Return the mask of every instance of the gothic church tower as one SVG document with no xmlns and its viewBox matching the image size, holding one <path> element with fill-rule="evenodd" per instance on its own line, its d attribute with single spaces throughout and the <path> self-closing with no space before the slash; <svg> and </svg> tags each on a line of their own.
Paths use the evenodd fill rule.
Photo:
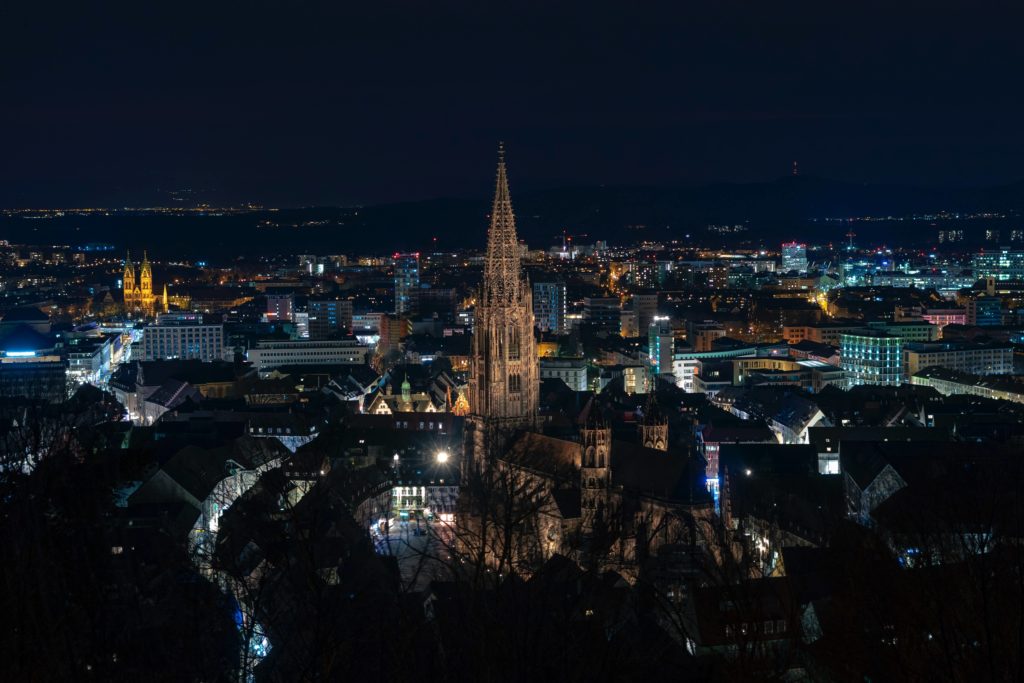
<svg viewBox="0 0 1024 683">
<path fill-rule="evenodd" d="M 645 447 L 664 451 L 668 451 L 668 418 L 662 413 L 652 388 L 642 419 L 638 424 L 638 428 L 641 444 Z"/>
<path fill-rule="evenodd" d="M 153 299 L 152 284 L 152 270 L 150 262 L 148 260 L 148 255 L 144 250 L 144 257 L 140 267 L 139 285 L 144 306 L 150 303 Z"/>
<path fill-rule="evenodd" d="M 482 458 L 496 455 L 488 451 L 499 447 L 503 436 L 518 429 L 535 429 L 539 398 L 539 362 L 535 343 L 531 288 L 522 270 L 515 224 L 510 198 L 503 146 L 499 146 L 497 177 L 485 258 L 483 279 L 477 294 L 470 366 L 469 395 L 470 418 L 467 423 L 466 448 L 467 462 L 479 464 Z"/>
<path fill-rule="evenodd" d="M 586 534 L 592 533 L 607 515 L 608 493 L 611 477 L 610 451 L 611 447 L 611 429 L 600 415 L 592 414 L 588 419 L 586 425 L 580 432 L 582 450 L 580 476 L 581 490 L 581 521 L 582 531 Z M 598 405 L 593 405 L 592 411 L 598 410 Z"/>
<path fill-rule="evenodd" d="M 130 257 L 130 252 L 126 252 L 125 266 L 122 283 L 124 303 L 126 311 L 131 312 L 137 306 L 135 298 L 136 294 L 136 288 L 135 269 Z"/>
</svg>

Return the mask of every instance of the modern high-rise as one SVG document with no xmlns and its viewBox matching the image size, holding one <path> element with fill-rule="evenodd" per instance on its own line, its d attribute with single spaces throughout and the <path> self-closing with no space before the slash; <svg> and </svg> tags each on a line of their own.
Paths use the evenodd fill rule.
<svg viewBox="0 0 1024 683">
<path fill-rule="evenodd" d="M 674 348 L 674 336 L 671 326 L 665 321 L 652 322 L 648 329 L 648 350 L 652 373 L 657 374 L 672 374 L 673 370 Z"/>
<path fill-rule="evenodd" d="M 631 307 L 636 316 L 636 322 L 638 330 L 646 330 L 655 320 L 658 314 L 658 304 L 659 298 L 658 293 L 637 293 L 633 295 L 631 302 Z"/>
<path fill-rule="evenodd" d="M 800 273 L 806 273 L 808 269 L 808 265 L 806 253 L 806 244 L 794 242 L 782 243 L 782 270 L 784 274 L 793 271 Z"/>
<path fill-rule="evenodd" d="M 143 333 L 143 349 L 142 360 L 148 361 L 166 359 L 196 359 L 206 362 L 222 359 L 224 354 L 223 343 L 224 329 L 222 324 L 206 324 L 201 314 L 191 313 L 160 314 L 155 324 L 146 327 Z"/>
<path fill-rule="evenodd" d="M 533 286 L 533 311 L 537 327 L 540 331 L 556 334 L 562 334 L 566 332 L 566 286 L 564 282 L 535 282 Z"/>
<path fill-rule="evenodd" d="M 393 255 L 395 290 L 395 313 L 399 316 L 408 316 L 417 313 L 417 296 L 420 285 L 420 276 L 419 253 L 397 253 Z"/>
<path fill-rule="evenodd" d="M 311 298 L 308 302 L 308 322 L 309 338 L 314 339 L 324 339 L 353 329 L 353 302 L 347 299 L 327 298 Z"/>
<path fill-rule="evenodd" d="M 465 465 L 476 470 L 492 454 L 497 440 L 517 429 L 535 428 L 539 402 L 539 362 L 534 334 L 532 292 L 522 270 L 514 216 L 510 199 L 503 148 L 499 148 L 496 187 L 484 263 L 483 279 L 477 294 L 470 366 L 469 393 L 470 415 L 465 426 Z"/>
<path fill-rule="evenodd" d="M 583 320 L 596 332 L 610 334 L 619 334 L 621 330 L 621 305 L 618 297 L 584 297 L 584 305 Z"/>
</svg>

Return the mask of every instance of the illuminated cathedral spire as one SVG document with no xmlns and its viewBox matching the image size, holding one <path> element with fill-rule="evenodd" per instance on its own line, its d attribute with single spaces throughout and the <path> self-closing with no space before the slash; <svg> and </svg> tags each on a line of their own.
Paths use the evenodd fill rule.
<svg viewBox="0 0 1024 683">
<path fill-rule="evenodd" d="M 140 266 L 139 285 L 143 298 L 152 297 L 152 270 L 150 262 L 148 260 L 148 254 L 144 250 L 144 257 Z"/>
<path fill-rule="evenodd" d="M 134 266 L 131 260 L 130 254 L 130 250 L 126 251 L 125 267 L 123 277 L 123 287 L 124 291 L 133 291 L 135 287 L 135 273 Z"/>
<path fill-rule="evenodd" d="M 471 413 L 470 422 L 466 429 L 467 446 L 464 452 L 470 462 L 480 462 L 492 448 L 491 436 L 516 430 L 535 428 L 539 399 L 539 363 L 534 335 L 534 318 L 532 308 L 532 292 L 522 272 L 519 250 L 509 192 L 503 147 L 499 147 L 497 179 L 489 231 L 484 271 L 475 312 L 468 389 L 468 402 Z"/>
<path fill-rule="evenodd" d="M 485 260 L 483 285 L 483 294 L 488 303 L 500 304 L 517 301 L 521 293 L 522 279 L 519 250 L 514 215 L 512 208 L 506 170 L 504 144 L 499 142 L 496 188 L 492 208 Z"/>
</svg>

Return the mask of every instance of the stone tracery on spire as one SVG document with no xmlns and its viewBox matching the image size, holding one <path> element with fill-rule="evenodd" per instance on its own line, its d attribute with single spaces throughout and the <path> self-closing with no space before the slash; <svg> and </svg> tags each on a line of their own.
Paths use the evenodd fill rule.
<svg viewBox="0 0 1024 683">
<path fill-rule="evenodd" d="M 520 298 L 522 281 L 518 242 L 506 171 L 504 145 L 499 143 L 496 186 L 491 215 L 484 269 L 483 290 L 484 298 L 493 303 L 514 303 Z"/>
</svg>

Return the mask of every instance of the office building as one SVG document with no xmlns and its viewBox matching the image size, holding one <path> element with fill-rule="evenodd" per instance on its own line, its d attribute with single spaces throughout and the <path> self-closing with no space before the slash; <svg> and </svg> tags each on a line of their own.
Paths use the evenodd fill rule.
<svg viewBox="0 0 1024 683">
<path fill-rule="evenodd" d="M 98 335 L 96 336 L 64 336 L 62 352 L 66 360 L 68 379 L 74 384 L 91 383 L 98 383 L 110 377 L 112 358 L 115 353 L 115 347 L 119 352 L 121 344 L 121 339 L 119 335 Z"/>
<path fill-rule="evenodd" d="M 397 253 L 393 255 L 394 271 L 395 314 L 399 316 L 409 316 L 417 313 L 418 293 L 420 286 L 420 276 L 419 253 L 411 253 L 401 254 Z"/>
<path fill-rule="evenodd" d="M 665 321 L 658 321 L 652 323 L 648 328 L 648 351 L 652 373 L 659 375 L 671 375 L 673 371 L 674 349 L 674 336 L 670 325 Z"/>
<path fill-rule="evenodd" d="M 67 398 L 67 389 L 65 364 L 56 348 L 56 340 L 52 335 L 39 333 L 27 326 L 22 326 L 8 332 L 0 342 L 0 397 L 22 397 L 43 400 L 57 404 Z"/>
<path fill-rule="evenodd" d="M 797 386 L 810 393 L 818 393 L 827 387 L 832 386 L 843 388 L 845 384 L 845 373 L 840 367 L 819 360 L 770 357 L 753 357 L 733 359 L 721 362 L 729 364 L 731 371 L 731 384 L 737 386 Z M 703 367 L 695 381 L 703 374 Z"/>
<path fill-rule="evenodd" d="M 451 323 L 455 322 L 455 316 L 458 303 L 458 291 L 453 288 L 422 287 L 418 290 L 416 302 L 418 318 L 423 319 L 436 319 L 446 323 Z"/>
<path fill-rule="evenodd" d="M 563 381 L 571 390 L 583 392 L 587 390 L 587 365 L 585 360 L 581 358 L 563 358 L 552 357 L 540 359 L 540 379 L 558 379 Z"/>
<path fill-rule="evenodd" d="M 713 342 L 717 339 L 722 338 L 726 336 L 726 330 L 722 325 L 715 321 L 687 321 L 687 341 L 695 352 L 704 352 L 711 351 Z"/>
<path fill-rule="evenodd" d="M 806 273 L 808 269 L 808 265 L 806 253 L 806 244 L 794 242 L 791 242 L 782 244 L 782 272 L 787 273 L 791 272 Z"/>
<path fill-rule="evenodd" d="M 610 334 L 619 334 L 621 329 L 620 312 L 620 300 L 616 297 L 585 297 L 583 318 L 584 322 L 591 326 L 596 332 Z"/>
<path fill-rule="evenodd" d="M 625 338 L 634 338 L 640 336 L 640 330 L 638 325 L 636 312 L 629 308 L 624 308 L 620 313 L 620 335 Z"/>
<path fill-rule="evenodd" d="M 385 355 L 389 353 L 398 351 L 401 340 L 411 334 L 412 328 L 410 321 L 408 319 L 394 316 L 383 316 L 380 320 L 378 333 L 379 337 L 376 350 L 379 355 Z"/>
<path fill-rule="evenodd" d="M 353 304 L 352 300 L 333 298 L 310 298 L 307 306 L 309 339 L 323 339 L 353 331 Z"/>
<path fill-rule="evenodd" d="M 940 328 L 924 319 L 919 321 L 878 322 L 869 322 L 866 326 L 870 329 L 877 329 L 890 335 L 900 337 L 903 342 L 930 342 L 938 340 L 940 335 Z"/>
<path fill-rule="evenodd" d="M 718 263 L 714 263 L 703 268 L 701 272 L 704 278 L 704 284 L 708 289 L 715 290 L 722 290 L 728 288 L 729 284 L 729 274 L 731 269 L 729 265 Z"/>
<path fill-rule="evenodd" d="M 912 318 L 895 321 L 877 321 L 867 322 L 856 320 L 837 322 L 828 322 L 805 325 L 783 325 L 783 337 L 788 343 L 793 344 L 807 341 L 839 347 L 841 338 L 845 334 L 855 333 L 865 329 L 874 329 L 899 337 L 908 342 L 930 342 L 939 339 L 942 327 L 923 318 Z"/>
<path fill-rule="evenodd" d="M 972 261 L 975 278 L 984 278 L 991 277 L 1001 281 L 1006 280 L 1024 280 L 1024 251 L 1007 247 L 1002 247 L 988 251 L 983 251 L 975 255 Z"/>
<path fill-rule="evenodd" d="M 978 326 L 989 327 L 1002 325 L 1002 313 L 1001 300 L 996 297 L 987 297 L 983 296 L 966 302 L 966 324 L 972 326 Z"/>
<path fill-rule="evenodd" d="M 294 337 L 302 338 L 309 338 L 309 315 L 308 311 L 296 311 L 293 315 L 293 320 L 295 327 Z"/>
<path fill-rule="evenodd" d="M 902 339 L 880 330 L 864 329 L 859 331 L 841 335 L 840 342 L 841 367 L 845 371 L 848 386 L 868 385 L 899 385 L 902 380 Z"/>
<path fill-rule="evenodd" d="M 269 294 L 265 295 L 266 303 L 265 316 L 267 321 L 271 322 L 290 321 L 294 320 L 294 295 L 290 293 L 284 294 Z"/>
<path fill-rule="evenodd" d="M 657 293 L 639 293 L 633 295 L 630 303 L 630 307 L 635 315 L 637 328 L 640 330 L 647 330 L 655 321 L 658 314 L 658 305 L 659 299 Z"/>
<path fill-rule="evenodd" d="M 362 345 L 358 341 L 349 339 L 333 340 L 260 340 L 254 348 L 248 350 L 248 360 L 261 372 L 283 365 L 317 365 L 362 364 L 366 363 L 367 347 Z"/>
<path fill-rule="evenodd" d="M 141 360 L 184 359 L 196 359 L 206 362 L 222 359 L 224 355 L 224 329 L 222 324 L 204 324 L 202 315 L 194 313 L 159 314 L 155 324 L 146 327 L 143 333 L 142 356 Z"/>
<path fill-rule="evenodd" d="M 387 313 L 374 312 L 369 313 L 354 313 L 352 317 L 352 332 L 358 335 L 368 335 L 377 334 L 381 331 L 382 320 L 387 317 Z"/>
<path fill-rule="evenodd" d="M 936 342 L 934 343 L 908 343 L 903 346 L 903 359 L 905 376 L 910 377 L 927 368 L 936 366 L 976 375 L 1009 374 L 1013 373 L 1013 345 L 1008 343 L 980 344 L 961 342 Z"/>
<path fill-rule="evenodd" d="M 1024 384 L 1019 376 L 984 376 L 965 373 L 942 367 L 930 367 L 911 376 L 910 381 L 913 385 L 932 387 L 942 395 L 970 395 L 984 398 L 1024 403 Z"/>
<path fill-rule="evenodd" d="M 535 282 L 533 286 L 533 306 L 536 325 L 540 331 L 555 334 L 565 334 L 566 330 L 566 286 L 564 282 Z"/>
</svg>

